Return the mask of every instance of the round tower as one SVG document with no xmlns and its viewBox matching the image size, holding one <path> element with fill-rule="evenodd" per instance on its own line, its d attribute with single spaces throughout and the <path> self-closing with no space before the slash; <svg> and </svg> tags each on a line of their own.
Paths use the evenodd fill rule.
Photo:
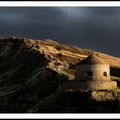
<svg viewBox="0 0 120 120">
<path fill-rule="evenodd" d="M 102 60 L 96 56 L 95 55 L 91 55 L 89 56 L 82 61 L 77 64 L 76 65 L 76 79 L 79 80 L 93 80 L 97 81 L 106 80 L 110 80 L 110 68 L 109 64 L 106 63 Z"/>
<path fill-rule="evenodd" d="M 98 90 L 113 89 L 117 87 L 117 83 L 115 81 L 111 81 L 110 78 L 110 67 L 108 63 L 106 63 L 98 57 L 95 55 L 91 55 L 89 56 L 82 61 L 76 64 L 75 66 L 76 76 L 76 80 L 77 84 L 80 84 L 76 86 L 78 86 L 82 89 L 91 90 Z"/>
</svg>

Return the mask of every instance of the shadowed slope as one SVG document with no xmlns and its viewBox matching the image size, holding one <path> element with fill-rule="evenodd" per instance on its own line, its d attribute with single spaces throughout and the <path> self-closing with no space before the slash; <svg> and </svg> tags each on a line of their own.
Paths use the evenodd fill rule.
<svg viewBox="0 0 120 120">
<path fill-rule="evenodd" d="M 105 54 L 95 52 L 91 50 L 84 49 L 80 49 L 76 47 L 72 46 L 64 45 L 58 43 L 51 40 L 41 41 L 43 40 L 36 40 L 17 38 L 13 37 L 13 38 L 6 39 L 4 38 L 0 39 L 0 112 L 26 112 L 33 109 L 36 104 L 41 103 L 45 100 L 49 101 L 49 97 L 55 93 L 59 94 L 59 91 L 57 92 L 59 84 L 57 79 L 64 79 L 64 77 L 68 80 L 74 79 L 75 73 L 76 72 L 68 67 L 71 65 L 73 65 L 77 63 L 85 58 L 89 55 L 93 53 L 95 54 L 110 64 L 112 69 L 114 66 L 114 69 L 119 71 L 120 69 L 120 58 L 113 57 Z M 110 71 L 115 73 L 113 74 L 115 75 L 120 75 L 119 72 Z"/>
</svg>

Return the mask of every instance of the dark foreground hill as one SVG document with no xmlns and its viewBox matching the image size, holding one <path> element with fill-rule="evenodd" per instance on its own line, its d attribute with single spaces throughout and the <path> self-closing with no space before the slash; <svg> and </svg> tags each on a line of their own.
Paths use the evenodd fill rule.
<svg viewBox="0 0 120 120">
<path fill-rule="evenodd" d="M 14 38 L 1 38 L 0 41 L 0 113 L 7 112 L 20 112 L 24 113 L 29 112 L 119 112 L 119 94 L 114 91 L 109 91 L 108 96 L 103 103 L 97 102 L 94 100 L 91 101 L 91 94 L 97 94 L 90 91 L 82 93 L 78 92 L 69 91 L 69 92 L 60 86 L 60 81 L 69 80 L 73 80 L 75 77 L 75 71 L 69 67 L 74 65 L 85 58 L 89 55 L 93 53 L 95 54 L 106 62 L 110 64 L 111 70 L 111 75 L 116 77 L 120 77 L 120 58 L 115 57 L 94 51 L 86 49 L 81 49 L 77 47 L 73 46 L 63 45 L 51 40 L 44 40 L 46 41 L 38 40 L 34 40 L 21 38 L 17 38 L 13 37 Z M 106 99 L 110 101 L 106 103 Z M 101 92 L 104 94 L 104 91 Z M 102 108 L 99 106 L 103 106 Z"/>
</svg>

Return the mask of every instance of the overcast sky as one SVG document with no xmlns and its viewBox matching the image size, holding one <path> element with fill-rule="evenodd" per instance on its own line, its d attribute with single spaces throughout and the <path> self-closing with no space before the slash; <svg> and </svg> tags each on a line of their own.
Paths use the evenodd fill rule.
<svg viewBox="0 0 120 120">
<path fill-rule="evenodd" d="M 4 7 L 0 7 L 0 35 L 5 37 L 9 37 L 13 36 L 30 38 L 35 39 L 52 39 L 61 43 L 75 45 L 81 48 L 86 48 L 98 51 L 98 52 L 102 52 L 115 56 L 120 57 L 120 8 L 115 7 L 93 7 L 41 7 L 27 7 L 25 8 L 21 7 L 12 8 Z"/>
</svg>

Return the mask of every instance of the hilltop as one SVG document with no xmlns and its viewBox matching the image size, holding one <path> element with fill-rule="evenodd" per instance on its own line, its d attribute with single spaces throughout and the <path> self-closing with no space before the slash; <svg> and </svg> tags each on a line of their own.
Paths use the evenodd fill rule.
<svg viewBox="0 0 120 120">
<path fill-rule="evenodd" d="M 70 65 L 74 65 L 78 63 L 80 61 L 92 54 L 94 54 L 93 53 L 106 62 L 110 64 L 111 69 L 111 75 L 112 73 L 119 77 L 120 75 L 116 72 L 112 71 L 113 70 L 119 71 L 120 67 L 120 58 L 111 56 L 106 54 L 95 51 L 88 49 L 82 49 L 75 46 L 73 46 L 61 44 L 55 41 L 49 39 L 45 40 L 35 40 L 23 38 L 18 38 L 14 37 L 12 38 L 4 39 L 4 38 L 0 40 L 0 44 L 6 44 L 6 48 L 8 44 L 9 47 L 11 43 L 11 45 L 16 45 L 18 43 L 22 46 L 26 48 L 26 50 L 29 49 L 35 52 L 37 52 L 42 55 L 47 59 L 50 61 L 48 65 L 48 67 L 55 71 L 59 72 L 58 67 L 59 66 L 65 63 L 69 64 Z M 16 48 L 16 52 L 17 51 L 20 49 Z M 2 50 L 1 52 L 3 52 Z"/>
<path fill-rule="evenodd" d="M 45 101 L 48 101 L 47 102 L 51 100 L 51 96 L 56 92 L 59 87 L 59 80 L 63 79 L 67 80 L 71 80 L 75 79 L 75 72 L 71 67 L 90 55 L 94 54 L 106 62 L 110 64 L 111 71 L 111 75 L 115 77 L 120 77 L 120 58 L 114 57 L 106 54 L 91 50 L 87 49 L 82 49 L 75 46 L 65 45 L 59 43 L 55 41 L 49 39 L 47 40 L 35 40 L 24 38 L 19 38 L 13 37 L 11 38 L 0 38 L 0 99 L 0 111 L 3 112 L 29 112 L 29 110 L 33 112 L 35 108 L 42 104 L 43 106 L 45 105 Z M 60 93 L 56 93 L 57 97 Z"/>
</svg>

